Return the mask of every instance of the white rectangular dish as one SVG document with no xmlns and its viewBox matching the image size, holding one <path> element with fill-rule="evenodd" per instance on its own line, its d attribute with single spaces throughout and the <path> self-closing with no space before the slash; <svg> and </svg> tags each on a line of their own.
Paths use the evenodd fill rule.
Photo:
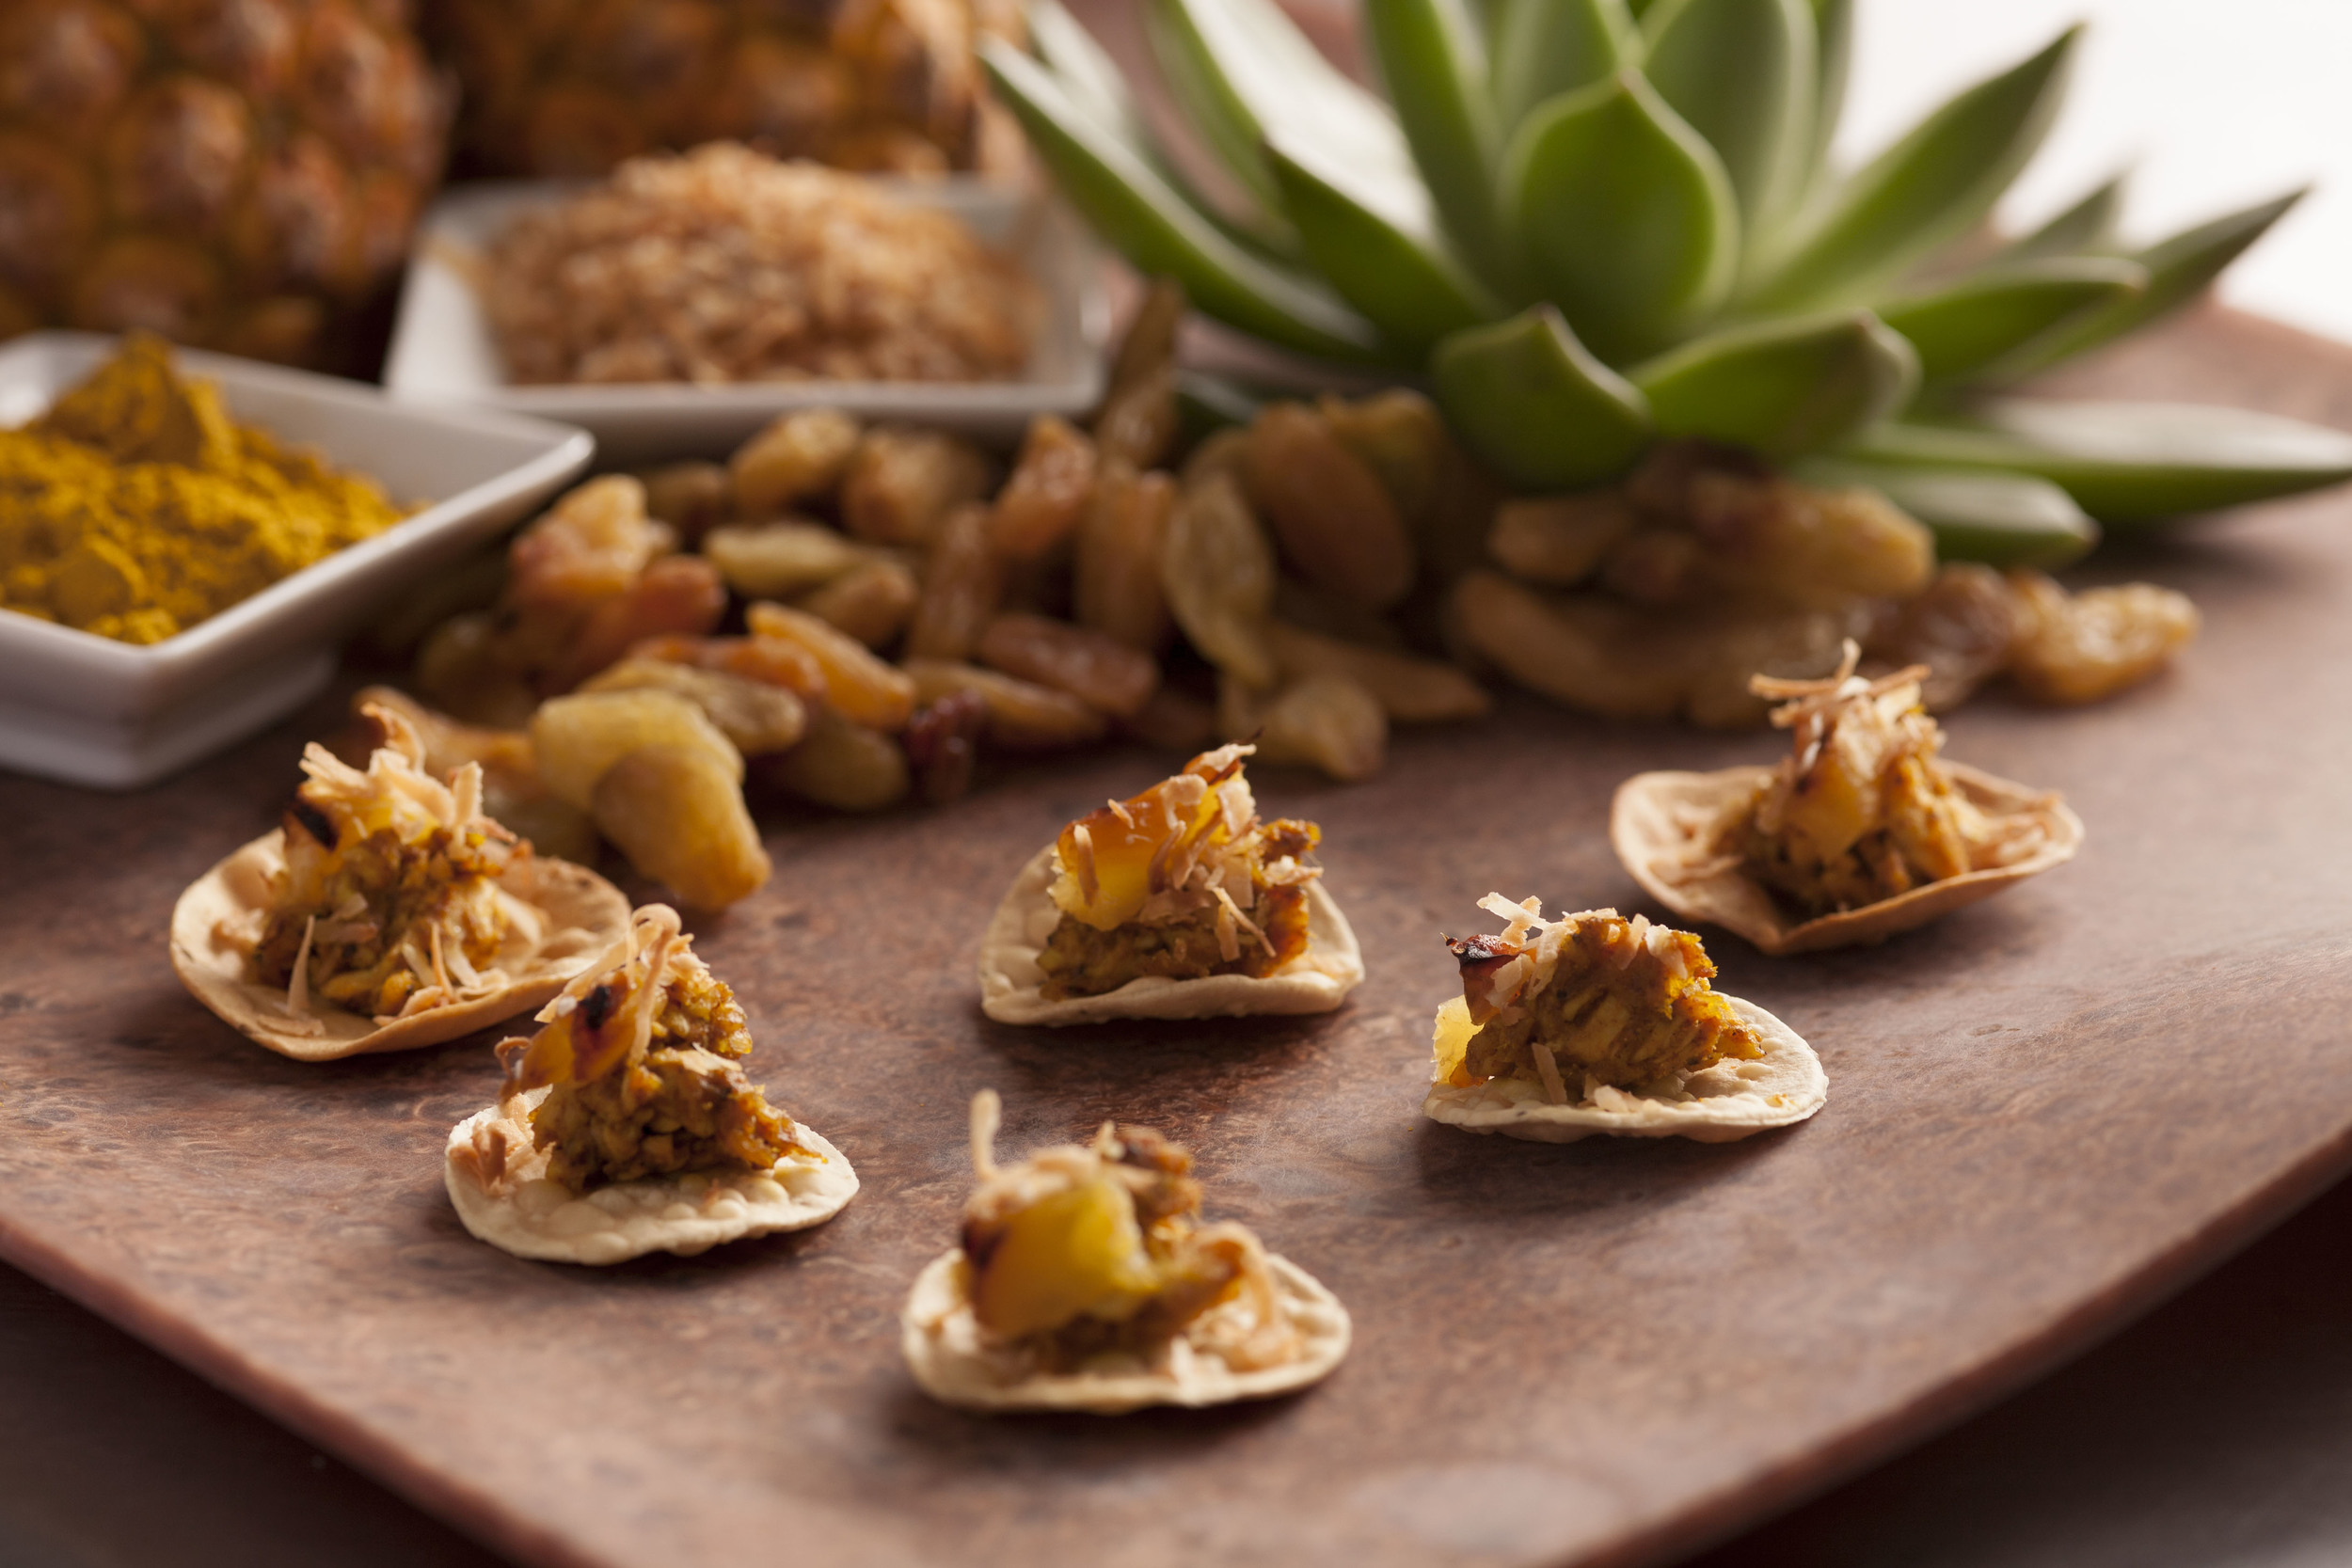
<svg viewBox="0 0 2352 1568">
<path fill-rule="evenodd" d="M 343 549 L 160 643 L 138 647 L 0 610 L 0 766 L 77 784 L 129 789 L 152 782 L 271 722 L 315 692 L 332 674 L 340 637 L 405 587 L 488 540 L 585 467 L 595 448 L 586 433 L 531 418 L 487 411 L 456 412 L 407 405 L 369 386 L 202 352 L 174 351 L 184 371 L 215 383 L 233 416 L 376 480 L 395 501 L 431 503 L 381 534 Z M 0 428 L 29 420 L 114 351 L 113 338 L 87 333 L 38 332 L 0 344 Z"/>
<path fill-rule="evenodd" d="M 990 245 L 1008 250 L 1038 284 L 1044 301 L 1029 363 L 1020 379 L 992 383 L 803 381 L 712 387 L 670 384 L 510 386 L 469 274 L 516 213 L 558 200 L 580 187 L 566 182 L 494 182 L 458 187 L 437 199 L 419 228 L 401 299 L 384 381 L 402 399 L 492 405 L 577 424 L 596 435 L 605 462 L 631 463 L 687 456 L 721 457 L 782 412 L 808 406 L 833 406 L 866 419 L 919 423 L 1008 443 L 1018 438 L 1035 414 L 1078 417 L 1098 404 L 1104 388 L 1103 353 L 1111 321 L 1101 250 L 1068 209 L 972 179 L 889 182 L 890 190 L 908 201 L 950 212 Z"/>
</svg>

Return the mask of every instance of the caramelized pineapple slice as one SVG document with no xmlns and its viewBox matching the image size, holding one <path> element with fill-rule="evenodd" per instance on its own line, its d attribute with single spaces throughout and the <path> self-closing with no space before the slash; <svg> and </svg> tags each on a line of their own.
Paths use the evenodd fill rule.
<svg viewBox="0 0 2352 1568">
<path fill-rule="evenodd" d="M 1122 1323 L 1149 1301 L 1160 1285 L 1159 1272 L 1147 1252 L 1131 1195 L 1120 1181 L 1104 1174 L 1040 1199 L 1005 1219 L 991 1246 L 979 1237 L 967 1238 L 967 1251 L 982 1257 L 973 1291 L 975 1311 L 982 1326 L 1008 1338 L 1056 1329 L 1081 1316 Z"/>
<path fill-rule="evenodd" d="M 1883 825 L 1884 812 L 1876 767 L 1862 766 L 1847 753 L 1852 749 L 1843 735 L 1833 731 L 1815 764 L 1803 774 L 1786 800 L 1780 827 L 1793 848 L 1799 842 L 1808 846 L 1817 863 L 1836 860 L 1867 834 Z"/>
<path fill-rule="evenodd" d="M 1100 930 L 1110 931 L 1136 919 L 1151 896 L 1174 883 L 1171 868 L 1184 865 L 1200 847 L 1224 842 L 1231 832 L 1219 785 L 1239 774 L 1248 747 L 1229 747 L 1196 757 L 1185 770 L 1124 801 L 1108 804 L 1068 825 L 1057 838 L 1056 854 L 1061 874 L 1051 890 L 1056 904 L 1073 918 Z"/>
<path fill-rule="evenodd" d="M 1443 1003 L 1437 1013 L 1433 1040 L 1433 1053 L 1436 1063 L 1435 1081 L 1458 1086 L 1470 1086 L 1473 1081 L 1465 1067 L 1469 1045 L 1480 1027 L 1472 1019 L 1468 1002 L 1462 996 L 1454 996 Z"/>
</svg>

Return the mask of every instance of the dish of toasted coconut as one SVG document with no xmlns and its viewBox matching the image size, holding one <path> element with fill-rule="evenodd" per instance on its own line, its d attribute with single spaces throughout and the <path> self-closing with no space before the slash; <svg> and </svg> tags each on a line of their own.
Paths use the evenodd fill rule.
<svg viewBox="0 0 2352 1568">
<path fill-rule="evenodd" d="M 1828 1081 L 1807 1043 L 1766 1009 L 1711 990 L 1714 968 L 1695 937 L 1603 908 L 1547 921 L 1535 897 L 1518 904 L 1490 893 L 1480 905 L 1508 921 L 1503 933 L 1449 942 L 1461 967 L 1464 994 L 1439 1007 L 1434 1034 L 1432 1085 L 1422 1108 L 1432 1118 L 1473 1132 L 1553 1143 L 1574 1142 L 1596 1133 L 1725 1142 L 1806 1119 L 1825 1103 Z"/>
<path fill-rule="evenodd" d="M 980 960 L 983 1008 L 989 1017 L 1007 1023 L 1061 1025 L 1136 1018 L 1185 1019 L 1228 1015 L 1311 1013 L 1335 1009 L 1364 974 L 1358 941 L 1309 856 L 1321 836 L 1311 822 L 1261 820 L 1242 766 L 1254 748 L 1243 743 L 1202 753 L 1179 773 L 1125 801 L 1114 801 L 1071 824 L 1024 868 L 987 927 Z"/>
<path fill-rule="evenodd" d="M 364 771 L 344 764 L 316 743 L 306 749 L 303 783 L 279 827 L 230 855 L 183 893 L 172 912 L 171 958 L 183 985 L 213 1012 L 265 1048 L 310 1062 L 440 1043 L 542 1005 L 628 924 L 627 899 L 594 871 L 540 857 L 481 810 L 481 768 L 469 762 L 440 783 L 421 769 L 421 745 L 401 715 L 372 705 L 366 711 L 385 735 Z"/>
<path fill-rule="evenodd" d="M 769 1101 L 738 1065 L 752 1048 L 743 1015 L 730 990 L 693 953 L 675 910 L 655 904 L 637 911 L 627 932 L 540 1013 L 538 1034 L 499 1047 L 508 1070 L 498 1101 L 453 1129 L 445 1154 L 444 1184 L 469 1232 L 518 1257 L 603 1265 L 659 1250 L 690 1256 L 729 1240 L 812 1227 L 836 1214 L 859 1190 L 855 1172 L 838 1148 Z"/>
<path fill-rule="evenodd" d="M 1656 772 L 1638 775 L 1619 786 L 1613 806 L 1610 838 L 1622 863 L 1645 889 L 1679 916 L 1726 927 L 1772 956 L 1882 941 L 2072 859 L 2084 837 L 2083 824 L 2058 796 L 1941 759 L 1942 733 L 1920 704 L 1925 667 L 1915 666 L 1871 680 L 1854 673 L 1858 650 L 1849 641 L 1838 673 L 1826 680 L 1752 679 L 1753 690 L 1778 703 L 1772 722 L 1793 732 L 1791 753 L 1775 768 L 1743 767 L 1708 773 Z"/>
<path fill-rule="evenodd" d="M 1322 1379 L 1345 1356 L 1352 1331 L 1347 1312 L 1327 1289 L 1236 1223 L 1200 1224 L 1200 1191 L 1187 1151 L 1147 1129 L 1104 1124 L 1090 1144 L 1050 1147 L 1015 1164 L 998 1166 L 993 1150 L 1001 1107 L 993 1090 L 973 1100 L 970 1138 L 978 1185 L 964 1207 L 961 1244 L 935 1259 L 918 1275 L 901 1317 L 902 1349 L 916 1384 L 941 1402 L 976 1410 L 1075 1410 L 1108 1415 L 1157 1404 L 1201 1406 L 1292 1392 Z"/>
</svg>

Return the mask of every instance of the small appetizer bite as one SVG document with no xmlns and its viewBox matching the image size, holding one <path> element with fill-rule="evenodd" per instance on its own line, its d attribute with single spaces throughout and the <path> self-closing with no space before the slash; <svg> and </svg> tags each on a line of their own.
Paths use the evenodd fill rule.
<svg viewBox="0 0 2352 1568">
<path fill-rule="evenodd" d="M 312 743 L 303 756 L 304 782 L 278 828 L 226 858 L 181 895 L 172 917 L 173 967 L 192 993 L 215 1013 L 265 1048 L 309 1062 L 439 1043 L 541 1005 L 628 926 L 628 905 L 618 890 L 584 867 L 542 858 L 482 811 L 482 768 L 469 761 L 440 783 L 423 771 L 418 734 L 400 713 L 371 704 L 365 711 L 383 736 L 363 771 Z"/>
<path fill-rule="evenodd" d="M 1184 1019 L 1223 1015 L 1326 1012 L 1337 1006 L 1364 975 L 1358 941 L 1309 858 L 1321 834 L 1311 822 L 1260 819 L 1242 766 L 1254 748 L 1241 743 L 1199 755 L 1179 774 L 1125 801 L 1114 801 L 1071 824 L 1025 867 L 993 918 L 984 938 L 980 964 L 983 1007 L 990 1018 L 1015 1024 L 1069 1024 L 1125 1018 Z"/>
<path fill-rule="evenodd" d="M 1694 936 L 1604 909 L 1544 920 L 1538 898 L 1516 904 L 1491 892 L 1480 905 L 1509 922 L 1502 934 L 1448 941 L 1460 964 L 1464 995 L 1441 1006 L 1436 1019 L 1432 1085 L 1422 1108 L 1432 1118 L 1475 1132 L 1552 1143 L 1573 1142 L 1596 1133 L 1724 1142 L 1808 1118 L 1824 1104 L 1828 1082 L 1817 1055 L 1802 1038 L 1765 1009 L 1710 989 L 1715 969 Z"/>
<path fill-rule="evenodd" d="M 636 911 L 628 931 L 540 1013 L 536 1036 L 504 1041 L 498 1052 L 507 1069 L 498 1103 L 462 1121 L 449 1135 L 444 1172 L 446 1190 L 469 1232 L 513 1254 L 536 1259 L 607 1265 L 659 1249 L 688 1256 L 739 1238 L 809 1227 L 836 1214 L 859 1188 L 850 1163 L 832 1144 L 768 1101 L 739 1064 L 753 1047 L 734 994 L 693 953 L 674 909 L 656 904 Z"/>
<path fill-rule="evenodd" d="M 944 1402 L 980 1410 L 1076 1410 L 1111 1415 L 1152 1404 L 1200 1406 L 1290 1392 L 1320 1380 L 1344 1356 L 1352 1334 L 1348 1313 L 1326 1288 L 1287 1259 L 1267 1254 L 1253 1232 L 1234 1223 L 1200 1224 L 1200 1191 L 1186 1150 L 1149 1130 L 1104 1123 L 1090 1144 L 1050 1147 L 1013 1165 L 997 1166 L 993 1151 L 1000 1107 L 994 1091 L 983 1090 L 972 1102 L 971 1145 L 978 1185 L 965 1205 L 961 1243 L 930 1263 L 916 1280 L 901 1317 L 902 1349 L 918 1386 Z"/>
<path fill-rule="evenodd" d="M 1885 939 L 2071 859 L 2083 838 L 2083 824 L 2055 792 L 2036 790 L 1941 758 L 1942 732 L 1921 705 L 1922 665 L 1871 680 L 1853 673 L 1859 651 L 1849 640 L 1838 673 L 1827 680 L 1751 679 L 1755 693 L 1779 702 L 1772 721 L 1793 732 L 1791 752 L 1777 768 L 1745 767 L 1707 773 L 1654 772 L 1621 784 L 1613 805 L 1611 839 L 1623 863 L 1644 888 L 1678 915 L 1721 924 L 1774 956 Z"/>
</svg>

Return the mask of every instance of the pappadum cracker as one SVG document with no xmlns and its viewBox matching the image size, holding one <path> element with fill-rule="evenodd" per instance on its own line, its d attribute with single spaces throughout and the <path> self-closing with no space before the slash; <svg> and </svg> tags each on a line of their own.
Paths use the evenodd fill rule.
<svg viewBox="0 0 2352 1568">
<path fill-rule="evenodd" d="M 624 895 L 594 871 L 561 860 L 528 857 L 511 865 L 497 888 L 510 913 L 508 941 L 484 969 L 483 984 L 456 989 L 460 1000 L 382 1022 L 313 994 L 300 1017 L 288 1012 L 286 989 L 254 981 L 251 957 L 269 907 L 272 880 L 284 866 L 283 829 L 274 829 L 220 862 L 183 893 L 173 911 L 170 940 L 172 966 L 189 991 L 216 1016 L 269 1050 L 297 1060 L 316 1062 L 367 1053 L 418 1048 L 455 1038 L 546 1004 L 581 969 L 628 930 L 631 910 Z"/>
<path fill-rule="evenodd" d="M 1036 961 L 1063 913 L 1049 893 L 1057 870 L 1050 843 L 1025 866 L 993 916 L 984 934 L 979 964 L 983 1011 L 993 1021 L 1017 1025 L 1068 1025 L 1130 1019 L 1181 1020 L 1211 1017 L 1317 1013 L 1335 1009 L 1364 976 L 1360 947 L 1347 921 L 1318 878 L 1308 886 L 1309 942 L 1303 954 L 1271 975 L 1218 974 L 1185 980 L 1146 975 L 1101 995 L 1049 1001 L 1041 993 L 1043 975 Z"/>
<path fill-rule="evenodd" d="M 1570 1143 L 1597 1134 L 1645 1137 L 1682 1136 L 1702 1142 L 1728 1142 L 1811 1117 L 1826 1101 L 1827 1077 L 1814 1050 L 1781 1020 L 1743 999 L 1725 995 L 1724 999 L 1764 1045 L 1764 1055 L 1755 1060 L 1724 1059 L 1685 1078 L 1680 1095 L 1670 1101 L 1596 1085 L 1589 1098 L 1569 1105 L 1547 1102 L 1540 1084 L 1502 1078 L 1470 1087 L 1434 1083 L 1424 1101 L 1423 1112 L 1434 1119 L 1470 1131 L 1549 1143 Z M 1438 1012 L 1438 1029 L 1446 1030 L 1449 1011 L 1458 1009 L 1456 1028 L 1467 1023 L 1466 1005 L 1456 997 Z"/>
<path fill-rule="evenodd" d="M 1347 1311 L 1326 1287 L 1283 1257 L 1266 1256 L 1281 1312 L 1299 1338 L 1295 1357 L 1275 1367 L 1236 1370 L 1212 1351 L 1197 1349 L 1194 1336 L 1214 1325 L 1219 1313 L 1243 1309 L 1236 1301 L 1210 1310 L 1168 1345 L 1165 1365 L 1151 1367 L 1135 1358 L 1107 1356 L 1079 1372 L 1053 1373 L 1030 1370 L 1016 1350 L 985 1345 L 969 1295 L 969 1270 L 960 1247 L 936 1258 L 917 1278 L 901 1317 L 902 1350 L 914 1379 L 925 1392 L 947 1404 L 985 1411 L 1075 1411 L 1112 1416 L 1150 1405 L 1198 1407 L 1289 1393 L 1327 1376 L 1347 1353 L 1353 1330 Z"/>
<path fill-rule="evenodd" d="M 1753 765 L 1709 772 L 1650 772 L 1621 784 L 1613 801 L 1609 837 L 1621 863 L 1645 891 L 1682 918 L 1714 924 L 1741 936 L 1770 957 L 1879 942 L 1982 899 L 2073 858 L 2084 837 L 2083 822 L 2058 797 L 1955 762 L 1939 762 L 1966 799 L 2026 851 L 2011 863 L 1934 880 L 1858 909 L 1805 920 L 1788 919 L 1767 887 L 1714 847 L 1711 839 L 1724 809 L 1768 784 L 1775 769 Z"/>
<path fill-rule="evenodd" d="M 453 1128 L 445 1153 L 444 1184 L 464 1226 L 475 1237 L 526 1259 L 607 1265 L 660 1250 L 687 1257 L 740 1238 L 807 1228 L 836 1215 L 858 1191 L 858 1180 L 846 1156 L 806 1125 L 794 1122 L 793 1140 L 812 1149 L 813 1157 L 787 1156 L 769 1171 L 725 1168 L 613 1183 L 581 1196 L 545 1177 L 547 1151 L 532 1148 L 529 1114 L 551 1091 L 541 1089 L 517 1097 L 511 1110 L 489 1106 Z M 477 1179 L 471 1160 L 477 1131 L 504 1119 L 512 1147 L 530 1150 L 491 1191 Z"/>
</svg>

